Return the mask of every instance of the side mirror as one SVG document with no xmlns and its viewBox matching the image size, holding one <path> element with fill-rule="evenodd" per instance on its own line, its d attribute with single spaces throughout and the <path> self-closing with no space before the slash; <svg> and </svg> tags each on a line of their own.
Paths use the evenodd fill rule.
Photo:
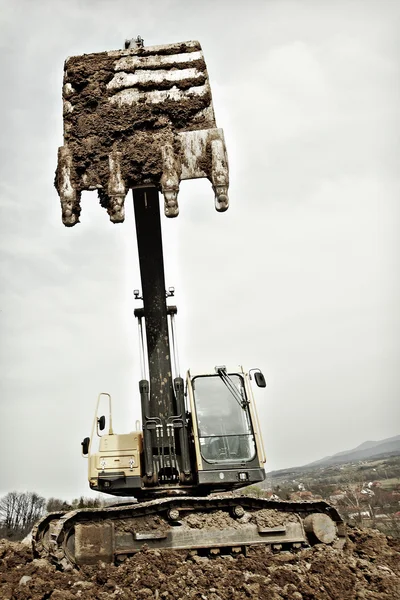
<svg viewBox="0 0 400 600">
<path fill-rule="evenodd" d="M 105 428 L 106 419 L 104 415 L 103 415 L 97 419 L 98 425 L 100 431 L 103 431 Z"/>
<path fill-rule="evenodd" d="M 88 437 L 87 437 L 81 442 L 82 450 L 82 454 L 85 456 L 89 455 L 88 454 L 90 442 L 90 438 Z"/>
<path fill-rule="evenodd" d="M 262 372 L 260 371 L 258 371 L 254 373 L 254 378 L 257 386 L 263 388 L 267 387 L 266 386 L 266 381 L 264 376 Z"/>
</svg>

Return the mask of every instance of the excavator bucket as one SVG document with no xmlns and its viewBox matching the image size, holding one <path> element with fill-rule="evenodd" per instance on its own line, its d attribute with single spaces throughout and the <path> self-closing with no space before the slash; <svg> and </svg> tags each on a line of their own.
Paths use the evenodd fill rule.
<svg viewBox="0 0 400 600">
<path fill-rule="evenodd" d="M 59 150 L 55 184 L 61 200 L 63 224 L 70 227 L 79 222 L 81 191 L 86 190 L 97 190 L 101 205 L 106 208 L 112 222 L 124 222 L 124 199 L 130 188 L 154 186 L 164 194 L 166 217 L 178 216 L 178 193 L 180 180 L 206 177 L 211 181 L 215 196 L 215 208 L 222 212 L 228 208 L 228 163 L 223 131 L 217 128 L 206 66 L 200 44 L 196 41 L 147 47 L 139 37 L 131 47 L 121 50 L 82 55 L 68 58 L 65 62 L 63 90 L 64 144 Z"/>
</svg>

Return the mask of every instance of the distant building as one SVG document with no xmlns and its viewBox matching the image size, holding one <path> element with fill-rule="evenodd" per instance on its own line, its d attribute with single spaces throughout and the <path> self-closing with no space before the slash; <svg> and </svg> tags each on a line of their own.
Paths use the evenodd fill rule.
<svg viewBox="0 0 400 600">
<path fill-rule="evenodd" d="M 269 491 L 268 491 L 266 492 L 265 493 L 265 497 L 268 499 L 272 500 L 276 500 L 278 501 L 282 499 L 274 493 Z"/>
<path fill-rule="evenodd" d="M 337 491 L 330 495 L 329 497 L 329 501 L 333 503 L 336 503 L 346 498 L 346 493 L 341 491 Z"/>
<path fill-rule="evenodd" d="M 369 511 L 362 511 L 358 512 L 350 513 L 349 512 L 348 517 L 353 519 L 356 518 L 363 517 L 370 518 L 371 516 Z M 378 515 L 374 515 L 377 517 L 378 517 Z"/>
</svg>

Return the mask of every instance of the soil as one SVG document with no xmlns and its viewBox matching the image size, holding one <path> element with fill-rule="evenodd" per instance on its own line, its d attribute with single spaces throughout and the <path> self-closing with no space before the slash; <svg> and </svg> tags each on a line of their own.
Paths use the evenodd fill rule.
<svg viewBox="0 0 400 600">
<path fill-rule="evenodd" d="M 201 529 L 210 527 L 222 530 L 227 528 L 240 529 L 243 523 L 243 519 L 232 519 L 226 511 L 218 510 L 211 513 L 199 513 L 201 514 L 191 513 L 183 516 L 182 521 L 183 527 L 187 527 L 191 529 Z M 278 513 L 274 510 L 263 509 L 258 511 L 255 520 L 256 524 L 260 527 L 272 527 L 279 526 L 288 522 L 296 522 L 297 518 L 294 514 L 286 514 Z"/>
<path fill-rule="evenodd" d="M 77 193 L 89 189 L 100 189 L 100 201 L 106 208 L 108 200 L 105 193 L 109 177 L 109 154 L 113 150 L 122 154 L 121 174 L 126 188 L 147 184 L 159 185 L 162 169 L 161 146 L 167 142 L 177 147 L 176 132 L 216 127 L 212 112 L 202 112 L 211 106 L 211 96 L 209 92 L 199 95 L 190 92 L 189 87 L 202 86 L 208 81 L 206 66 L 202 57 L 194 61 L 157 67 L 166 72 L 184 68 L 197 69 L 198 77 L 172 81 L 164 80 L 159 83 L 143 80 L 132 86 L 140 97 L 132 105 L 120 104 L 111 100 L 118 90 L 117 86 L 111 89 L 106 85 L 121 71 L 118 62 L 121 58 L 133 56 L 145 57 L 164 56 L 181 52 L 187 54 L 200 50 L 200 46 L 192 43 L 154 49 L 148 48 L 83 55 L 69 58 L 65 64 L 63 92 L 64 108 L 64 143 L 72 152 L 72 184 Z M 167 97 L 161 102 L 154 103 L 148 100 L 147 92 L 172 89 L 184 92 L 184 97 L 178 101 Z M 154 70 L 154 65 L 149 67 L 140 65 L 124 68 L 122 75 Z M 58 189 L 58 172 L 54 183 Z"/>
<path fill-rule="evenodd" d="M 350 528 L 347 545 L 342 551 L 321 545 L 292 554 L 288 553 L 272 554 L 260 548 L 249 551 L 248 556 L 209 558 L 195 556 L 188 558 L 186 553 L 171 551 L 157 551 L 143 550 L 118 567 L 101 563 L 62 573 L 41 558 L 33 560 L 29 545 L 0 540 L 0 599 L 5 600 L 52 600 L 95 599 L 182 600 L 188 598 L 199 600 L 237 600 L 242 599 L 285 600 L 393 600 L 400 597 L 400 541 L 386 536 L 376 531 Z"/>
</svg>

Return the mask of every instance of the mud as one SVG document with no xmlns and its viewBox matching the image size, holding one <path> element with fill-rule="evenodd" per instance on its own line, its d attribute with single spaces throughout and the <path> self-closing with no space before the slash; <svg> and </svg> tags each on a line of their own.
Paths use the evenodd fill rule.
<svg viewBox="0 0 400 600">
<path fill-rule="evenodd" d="M 272 527 L 279 526 L 288 522 L 297 522 L 297 515 L 280 513 L 279 514 L 274 510 L 263 509 L 258 511 L 256 517 L 233 519 L 226 511 L 220 510 L 215 511 L 211 514 L 207 513 L 198 514 L 194 513 L 190 513 L 182 518 L 182 525 L 192 529 L 201 529 L 210 527 L 222 530 L 227 528 L 236 529 L 240 529 L 242 525 L 250 520 L 254 522 L 260 527 Z"/>
<path fill-rule="evenodd" d="M 64 145 L 68 146 L 72 154 L 71 184 L 79 194 L 82 190 L 98 189 L 101 203 L 107 208 L 106 190 L 109 178 L 109 155 L 112 151 L 122 153 L 121 176 L 127 188 L 147 184 L 159 185 L 162 171 L 161 146 L 169 142 L 176 147 L 176 132 L 216 127 L 212 109 L 205 112 L 211 106 L 211 96 L 207 88 L 202 96 L 192 92 L 188 88 L 199 89 L 209 80 L 204 59 L 173 64 L 156 66 L 137 65 L 124 68 L 122 74 L 132 74 L 159 69 L 169 72 L 187 68 L 196 69 L 198 76 L 157 83 L 145 80 L 137 81 L 134 85 L 135 92 L 139 97 L 130 105 L 115 101 L 119 88 L 114 79 L 120 71 L 117 63 L 124 57 L 163 57 L 181 52 L 188 54 L 200 50 L 199 44 L 178 44 L 174 46 L 161 48 L 155 52 L 146 48 L 127 51 L 92 54 L 68 58 L 65 65 L 63 92 L 64 108 Z M 177 101 L 167 96 L 162 101 L 154 103 L 149 100 L 148 92 L 172 89 L 185 92 L 183 97 Z M 59 189 L 59 173 L 56 172 L 55 186 Z M 126 89 L 126 85 L 122 83 L 120 87 Z M 113 80 L 113 87 L 107 86 Z"/>
<path fill-rule="evenodd" d="M 156 531 L 159 533 L 166 533 L 169 529 L 169 523 L 165 521 L 162 517 L 156 515 L 151 517 L 150 515 L 145 517 L 140 517 L 130 520 L 126 520 L 126 522 L 117 520 L 115 524 L 116 531 L 134 532 L 136 531 L 141 532 L 147 532 Z"/>
<path fill-rule="evenodd" d="M 191 512 L 188 514 L 183 513 L 179 518 L 180 526 L 187 529 L 216 529 L 221 530 L 228 529 L 233 529 L 240 530 L 244 525 L 250 521 L 261 527 L 275 527 L 280 526 L 289 522 L 297 522 L 299 518 L 295 515 L 290 513 L 278 513 L 274 510 L 263 509 L 258 511 L 256 516 L 247 513 L 243 518 L 233 519 L 229 513 L 223 510 L 216 510 L 212 512 L 198 513 Z M 132 531 L 146 532 L 154 530 L 158 532 L 167 533 L 171 526 L 170 523 L 160 516 L 148 516 L 140 517 L 130 520 L 116 522 L 115 526 L 117 531 L 134 532 Z"/>
<path fill-rule="evenodd" d="M 183 43 L 172 44 L 167 46 L 162 47 L 158 47 L 157 54 L 164 56 L 186 52 L 193 52 L 198 51 L 202 48 L 198 42 L 192 42 L 189 44 L 183 42 Z M 144 47 L 135 51 L 141 56 L 151 56 L 154 52 L 148 48 Z"/>
<path fill-rule="evenodd" d="M 258 511 L 256 519 L 257 525 L 260 527 L 275 527 L 283 525 L 289 522 L 297 522 L 298 518 L 295 514 L 287 513 L 279 513 L 275 510 L 270 510 L 264 509 L 259 511 Z"/>
<path fill-rule="evenodd" d="M 119 566 L 112 566 L 101 563 L 75 571 L 60 572 L 43 560 L 33 560 L 29 547 L 23 544 L 0 540 L 0 599 L 5 600 L 36 600 L 111 599 L 182 600 L 188 598 L 199 600 L 237 600 L 242 599 L 291 600 L 393 600 L 400 597 L 400 542 L 375 531 L 350 528 L 348 541 L 344 552 L 322 545 L 293 554 L 271 554 L 260 548 L 250 551 L 248 556 L 209 559 L 196 556 L 188 559 L 186 553 L 170 551 L 142 551 Z"/>
</svg>

